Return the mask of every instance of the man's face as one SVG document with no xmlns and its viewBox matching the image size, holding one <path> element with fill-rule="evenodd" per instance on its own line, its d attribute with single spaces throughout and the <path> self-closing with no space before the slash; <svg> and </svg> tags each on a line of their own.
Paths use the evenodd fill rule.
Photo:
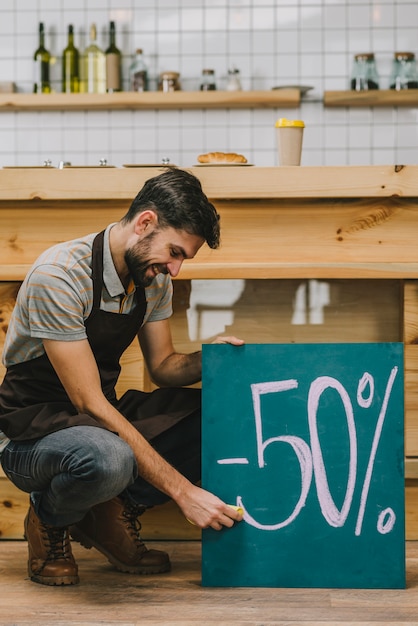
<svg viewBox="0 0 418 626">
<path fill-rule="evenodd" d="M 193 258 L 205 241 L 197 235 L 192 235 L 184 231 L 176 230 L 172 228 L 155 228 L 125 252 L 125 261 L 131 276 L 135 284 L 144 287 L 148 287 L 159 273 L 169 274 L 173 277 L 177 276 L 184 260 Z"/>
</svg>

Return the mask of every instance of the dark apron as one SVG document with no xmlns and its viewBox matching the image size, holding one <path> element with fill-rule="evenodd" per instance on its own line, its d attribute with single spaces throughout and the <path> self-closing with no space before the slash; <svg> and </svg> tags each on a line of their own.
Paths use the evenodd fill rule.
<svg viewBox="0 0 418 626">
<path fill-rule="evenodd" d="M 136 305 L 130 314 L 122 314 L 101 310 L 100 306 L 103 283 L 103 231 L 96 236 L 93 243 L 92 258 L 93 304 L 92 310 L 85 323 L 87 337 L 98 365 L 103 393 L 109 401 L 149 440 L 162 433 L 181 420 L 200 410 L 200 390 L 187 388 L 159 389 L 151 393 L 132 390 L 126 392 L 119 401 L 116 397 L 115 386 L 120 373 L 120 357 L 134 339 L 142 324 L 146 310 L 145 289 L 137 287 L 135 295 Z M 0 389 L 0 428 L 11 440 L 26 440 L 38 438 L 53 432 L 76 425 L 101 426 L 95 418 L 85 413 L 79 413 L 72 404 L 46 354 L 37 358 L 9 367 Z"/>
</svg>

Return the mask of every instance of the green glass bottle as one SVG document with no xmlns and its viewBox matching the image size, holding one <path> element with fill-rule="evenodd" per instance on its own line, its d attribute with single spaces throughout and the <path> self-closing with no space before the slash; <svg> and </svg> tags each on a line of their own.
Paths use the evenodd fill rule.
<svg viewBox="0 0 418 626">
<path fill-rule="evenodd" d="M 116 36 L 115 21 L 110 21 L 110 38 L 109 47 L 105 50 L 106 58 L 106 92 L 116 92 L 121 91 L 121 53 L 116 44 Z"/>
<path fill-rule="evenodd" d="M 79 65 L 79 53 L 74 44 L 74 32 L 73 25 L 68 25 L 68 40 L 67 47 L 64 49 L 62 57 L 62 92 L 67 93 L 78 93 L 80 90 Z"/>
<path fill-rule="evenodd" d="M 39 45 L 34 54 L 34 61 L 35 69 L 34 84 L 33 93 L 51 93 L 50 74 L 50 68 L 51 56 L 49 52 L 45 47 L 44 25 L 41 21 L 39 25 Z"/>
</svg>

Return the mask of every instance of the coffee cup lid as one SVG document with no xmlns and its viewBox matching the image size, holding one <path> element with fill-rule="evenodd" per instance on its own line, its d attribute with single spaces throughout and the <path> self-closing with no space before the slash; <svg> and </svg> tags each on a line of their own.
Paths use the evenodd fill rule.
<svg viewBox="0 0 418 626">
<path fill-rule="evenodd" d="M 301 120 L 290 120 L 286 118 L 280 118 L 276 121 L 275 126 L 276 128 L 283 127 L 295 127 L 304 128 L 305 126 L 304 122 Z"/>
</svg>

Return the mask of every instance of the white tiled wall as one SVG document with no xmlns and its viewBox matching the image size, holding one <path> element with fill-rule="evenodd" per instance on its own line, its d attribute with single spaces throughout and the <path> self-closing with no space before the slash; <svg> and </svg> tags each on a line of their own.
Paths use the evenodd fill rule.
<svg viewBox="0 0 418 626">
<path fill-rule="evenodd" d="M 144 49 L 155 88 L 155 78 L 161 70 L 181 71 L 183 89 L 197 89 L 202 67 L 214 67 L 220 89 L 224 85 L 228 68 L 234 65 L 240 69 L 244 89 L 268 89 L 278 85 L 297 84 L 314 86 L 298 110 L 258 110 L 54 112 L 31 113 L 13 112 L 0 113 L 0 165 L 41 165 L 46 158 L 56 164 L 63 159 L 76 164 L 95 164 L 105 157 L 111 164 L 159 162 L 164 156 L 181 166 L 193 166 L 199 153 L 214 150 L 243 152 L 253 164 L 264 166 L 276 165 L 274 122 L 280 116 L 303 118 L 306 124 L 302 165 L 418 163 L 417 108 L 324 109 L 321 99 L 324 90 L 347 89 L 353 56 L 357 52 L 375 51 L 382 88 L 388 88 L 391 59 L 395 50 L 418 52 L 418 0 L 24 0 L 0 0 L 0 81 L 16 81 L 19 92 L 32 90 L 32 55 L 37 46 L 38 22 L 45 22 L 47 46 L 57 59 L 52 72 L 55 90 L 60 91 L 60 54 L 66 43 L 67 25 L 74 24 L 78 49 L 84 50 L 90 22 L 97 22 L 101 47 L 107 47 L 107 28 L 109 20 L 116 20 L 117 42 L 122 51 L 125 82 L 132 53 L 138 46 Z"/>
</svg>

